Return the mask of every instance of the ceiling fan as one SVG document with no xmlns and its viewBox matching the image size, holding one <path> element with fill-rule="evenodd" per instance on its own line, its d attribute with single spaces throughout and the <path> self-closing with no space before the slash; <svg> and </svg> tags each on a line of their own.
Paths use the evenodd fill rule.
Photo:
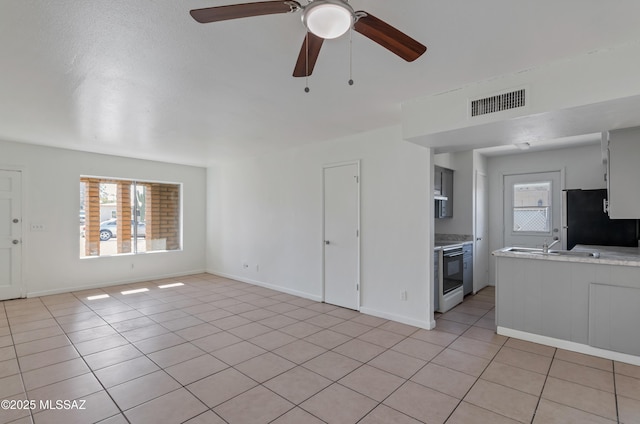
<svg viewBox="0 0 640 424">
<path fill-rule="evenodd" d="M 348 4 L 348 0 L 310 0 L 305 6 L 294 0 L 284 1 L 280 0 L 246 3 L 190 10 L 190 14 L 197 22 L 208 23 L 264 15 L 302 12 L 302 21 L 307 29 L 307 34 L 303 42 L 293 73 L 293 77 L 305 77 L 311 75 L 325 39 L 339 38 L 351 28 L 407 61 L 412 62 L 422 55 L 427 49 L 424 45 L 383 21 L 364 11 L 356 11 Z"/>
</svg>

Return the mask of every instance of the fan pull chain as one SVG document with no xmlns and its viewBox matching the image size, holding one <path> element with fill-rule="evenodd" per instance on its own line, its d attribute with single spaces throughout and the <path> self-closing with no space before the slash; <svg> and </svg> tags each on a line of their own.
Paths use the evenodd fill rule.
<svg viewBox="0 0 640 424">
<path fill-rule="evenodd" d="M 352 48 L 352 42 L 353 28 L 350 28 L 349 33 L 349 79 L 348 83 L 351 87 L 354 83 L 352 76 L 353 63 L 352 56 L 353 49 Z"/>
<path fill-rule="evenodd" d="M 308 31 L 305 38 L 306 52 L 306 62 L 305 83 L 305 90 L 304 88 L 305 93 L 309 93 L 310 92 L 309 83 L 308 85 L 309 77 L 309 33 Z"/>
</svg>

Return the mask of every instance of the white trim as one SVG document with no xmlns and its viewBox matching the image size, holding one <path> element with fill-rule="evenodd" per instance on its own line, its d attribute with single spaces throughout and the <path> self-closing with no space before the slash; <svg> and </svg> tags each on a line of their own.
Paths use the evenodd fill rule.
<svg viewBox="0 0 640 424">
<path fill-rule="evenodd" d="M 28 242 L 28 229 L 25 217 L 28 205 L 27 203 L 28 197 L 26 191 L 28 175 L 26 167 L 17 165 L 8 165 L 0 164 L 0 170 L 15 172 L 19 172 L 20 176 L 20 215 L 19 219 L 21 220 L 20 224 L 21 228 L 20 235 L 20 256 L 17 282 L 12 281 L 11 285 L 18 285 L 20 298 L 26 298 L 28 295 L 27 285 L 24 278 L 24 271 L 26 267 L 25 243 Z"/>
<path fill-rule="evenodd" d="M 203 269 L 198 269 L 178 273 L 164 274 L 142 277 L 140 278 L 126 279 L 113 282 L 103 282 L 89 285 L 85 285 L 74 287 L 58 288 L 50 290 L 46 290 L 27 293 L 26 297 L 30 298 L 58 294 L 65 293 L 69 293 L 94 289 L 104 288 L 118 285 L 138 283 L 169 278 L 175 278 L 186 277 L 199 274 L 207 273 L 207 271 Z"/>
<path fill-rule="evenodd" d="M 243 277 L 231 274 L 220 272 L 213 270 L 208 270 L 205 272 L 213 275 L 231 279 L 242 282 L 266 288 L 304 298 L 318 302 L 323 302 L 322 296 L 312 294 L 269 283 L 264 282 Z"/>
<path fill-rule="evenodd" d="M 361 171 L 360 160 L 345 161 L 326 164 L 322 164 L 322 243 L 326 240 L 325 235 L 325 187 L 324 174 L 326 169 L 347 166 L 356 165 L 357 169 L 357 229 L 358 234 L 356 246 L 357 246 L 357 271 L 356 282 L 357 286 L 356 293 L 356 310 L 361 311 L 361 294 L 362 290 L 361 273 L 361 240 L 362 236 L 361 225 Z M 322 256 L 322 293 L 320 302 L 325 302 L 325 249 L 323 243 Z"/>
<path fill-rule="evenodd" d="M 583 344 L 555 338 L 535 334 L 498 326 L 497 331 L 498 334 L 519 339 L 563 349 L 584 354 L 595 356 L 603 358 L 640 366 L 640 357 L 599 348 Z"/>
<path fill-rule="evenodd" d="M 425 329 L 430 330 L 436 327 L 435 320 L 427 321 L 418 320 L 404 316 L 398 315 L 377 310 L 365 307 L 362 307 L 360 311 L 361 313 L 373 316 L 390 320 L 408 325 Z"/>
</svg>

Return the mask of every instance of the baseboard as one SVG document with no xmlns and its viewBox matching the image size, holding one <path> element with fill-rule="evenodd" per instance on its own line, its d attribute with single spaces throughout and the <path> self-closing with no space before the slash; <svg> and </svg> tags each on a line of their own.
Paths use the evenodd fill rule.
<svg viewBox="0 0 640 424">
<path fill-rule="evenodd" d="M 289 294 L 311 300 L 318 302 L 322 302 L 323 300 L 322 296 L 312 294 L 269 283 L 264 282 L 236 275 L 230 274 L 225 273 L 213 270 L 207 270 L 206 272 L 210 274 L 231 279 L 266 288 Z"/>
<path fill-rule="evenodd" d="M 435 328 L 435 320 L 430 321 L 426 321 L 418 320 L 404 316 L 384 312 L 370 308 L 365 307 L 361 307 L 359 312 L 366 314 L 386 319 L 421 328 L 429 330 Z"/>
<path fill-rule="evenodd" d="M 207 270 L 192 270 L 187 272 L 155 275 L 149 275 L 144 277 L 114 281 L 99 283 L 88 285 L 61 288 L 57 288 L 52 290 L 47 290 L 31 292 L 27 292 L 26 297 L 30 298 L 65 293 L 95 289 L 120 285 L 125 284 L 130 284 L 144 282 L 154 280 L 159 280 L 169 278 L 176 278 L 183 277 L 205 273 Z"/>
<path fill-rule="evenodd" d="M 598 348 L 583 344 L 555 338 L 535 334 L 498 326 L 497 329 L 498 334 L 519 339 L 563 349 L 579 353 L 585 354 L 635 365 L 640 367 L 640 357 L 628 354 L 621 353 Z"/>
</svg>

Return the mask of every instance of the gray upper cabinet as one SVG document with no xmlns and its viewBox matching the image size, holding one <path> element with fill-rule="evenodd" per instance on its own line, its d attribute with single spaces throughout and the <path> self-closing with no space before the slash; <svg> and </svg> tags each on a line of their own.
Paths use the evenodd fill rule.
<svg viewBox="0 0 640 424">
<path fill-rule="evenodd" d="M 434 166 L 434 193 L 446 197 L 448 200 L 436 200 L 436 218 L 449 218 L 453 217 L 453 170 L 437 166 Z"/>
<path fill-rule="evenodd" d="M 609 207 L 608 208 L 610 219 L 640 219 L 640 165 L 640 127 L 610 131 L 608 159 L 608 175 L 607 182 Z"/>
</svg>

